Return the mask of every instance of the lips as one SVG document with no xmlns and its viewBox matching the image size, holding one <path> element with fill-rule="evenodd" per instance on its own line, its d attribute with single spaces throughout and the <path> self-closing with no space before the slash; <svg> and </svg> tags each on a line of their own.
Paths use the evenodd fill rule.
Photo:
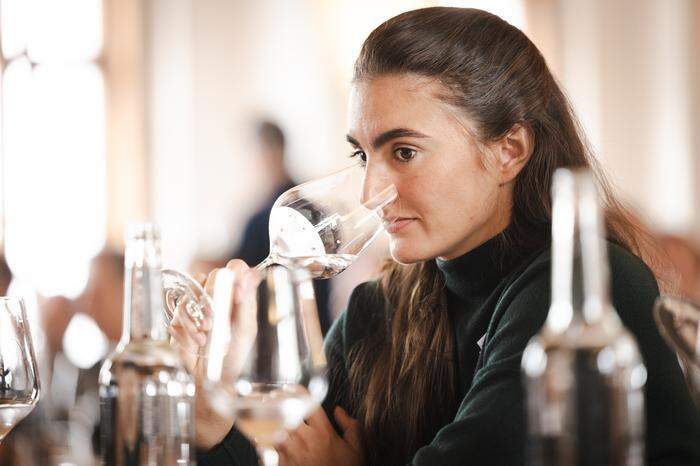
<svg viewBox="0 0 700 466">
<path fill-rule="evenodd" d="M 396 217 L 391 218 L 387 218 L 383 219 L 383 225 L 385 229 L 389 234 L 393 234 L 397 233 L 413 222 L 416 218 Z"/>
</svg>

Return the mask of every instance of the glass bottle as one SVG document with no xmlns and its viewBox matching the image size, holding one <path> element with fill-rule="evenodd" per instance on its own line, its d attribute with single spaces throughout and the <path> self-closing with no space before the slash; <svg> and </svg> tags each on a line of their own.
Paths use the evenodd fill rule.
<svg viewBox="0 0 700 466">
<path fill-rule="evenodd" d="M 598 465 L 627 466 L 644 464 L 644 439 L 645 425 L 643 388 L 646 381 L 646 372 L 635 340 L 622 324 L 609 299 L 607 247 L 604 238 L 597 186 L 590 172 L 561 169 L 555 173 L 553 188 L 551 302 L 545 325 L 526 347 L 522 361 L 522 369 L 526 395 L 527 423 L 526 464 L 580 466 Z"/>
<path fill-rule="evenodd" d="M 160 237 L 156 228 L 148 224 L 131 225 L 128 233 L 125 257 L 125 289 L 123 334 L 116 349 L 103 364 L 99 375 L 100 389 L 100 456 L 102 466 L 194 466 L 194 382 L 169 342 L 169 337 L 164 319 L 161 286 Z"/>
</svg>

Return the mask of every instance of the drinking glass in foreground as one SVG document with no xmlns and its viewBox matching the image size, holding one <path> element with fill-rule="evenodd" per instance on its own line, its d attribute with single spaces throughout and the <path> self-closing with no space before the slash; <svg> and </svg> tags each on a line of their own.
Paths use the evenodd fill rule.
<svg viewBox="0 0 700 466">
<path fill-rule="evenodd" d="M 253 293 L 238 306 L 230 307 L 232 285 L 235 278 L 230 270 L 224 268 L 217 273 L 213 299 L 215 308 L 207 354 L 202 369 L 212 407 L 225 416 L 235 418 L 235 427 L 255 444 L 263 466 L 277 465 L 278 457 L 274 447 L 286 439 L 288 430 L 295 429 L 313 410 L 318 408 L 327 391 L 326 364 L 322 346 L 322 338 L 310 276 L 305 269 L 294 269 L 274 264 L 260 271 L 260 281 Z"/>
<path fill-rule="evenodd" d="M 40 392 L 38 371 L 23 300 L 17 298 L 5 297 L 0 297 L 0 442 L 23 419 L 32 411 L 39 398 Z"/>
</svg>

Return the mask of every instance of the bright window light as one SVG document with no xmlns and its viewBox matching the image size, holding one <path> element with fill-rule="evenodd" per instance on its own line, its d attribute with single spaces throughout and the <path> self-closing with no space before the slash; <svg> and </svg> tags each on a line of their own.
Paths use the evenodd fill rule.
<svg viewBox="0 0 700 466">
<path fill-rule="evenodd" d="M 2 0 L 0 14 L 2 53 L 9 62 L 3 72 L 3 115 L 5 232 L 4 237 L 7 260 L 18 279 L 44 296 L 60 294 L 71 297 L 81 292 L 87 278 L 89 261 L 103 245 L 106 234 L 105 118 L 103 70 L 95 63 L 101 53 L 103 42 L 102 0 L 73 0 L 66 2 L 51 0 Z"/>
<path fill-rule="evenodd" d="M 2 0 L 0 3 L 0 31 L 2 39 L 2 53 L 7 58 L 11 58 L 19 55 L 26 49 L 29 31 L 29 24 L 31 0 Z"/>
<path fill-rule="evenodd" d="M 11 63 L 4 76 L 5 95 L 6 221 L 6 246 L 7 260 L 15 273 L 35 286 L 44 295 L 62 294 L 70 297 L 80 292 L 86 280 L 89 259 L 101 248 L 105 238 L 104 109 L 104 86 L 101 71 L 93 64 L 71 65 L 42 65 L 32 68 L 26 60 L 18 60 Z"/>
<path fill-rule="evenodd" d="M 26 50 L 32 61 L 40 63 L 63 61 L 88 61 L 97 58 L 102 48 L 103 27 L 102 29 L 102 0 L 72 0 L 68 2 L 52 0 L 2 0 L 1 19 L 3 55 L 8 58 L 15 57 Z"/>
</svg>

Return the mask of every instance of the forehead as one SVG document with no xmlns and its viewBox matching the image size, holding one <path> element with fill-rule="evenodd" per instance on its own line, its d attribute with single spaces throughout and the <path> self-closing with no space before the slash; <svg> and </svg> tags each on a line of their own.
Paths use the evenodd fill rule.
<svg viewBox="0 0 700 466">
<path fill-rule="evenodd" d="M 349 133 L 359 137 L 398 127 L 427 130 L 450 123 L 456 123 L 458 111 L 444 100 L 449 90 L 439 80 L 412 74 L 398 74 L 394 75 L 386 75 L 364 80 L 354 83 L 350 93 L 348 112 Z"/>
</svg>

